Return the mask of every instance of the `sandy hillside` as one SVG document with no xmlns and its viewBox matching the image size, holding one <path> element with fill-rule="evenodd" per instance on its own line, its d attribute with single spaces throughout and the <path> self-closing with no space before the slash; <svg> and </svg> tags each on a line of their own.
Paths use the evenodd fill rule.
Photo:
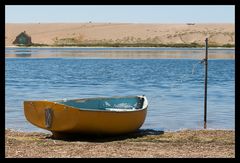
<svg viewBox="0 0 240 163">
<path fill-rule="evenodd" d="M 33 24 L 5 24 L 5 40 L 6 46 L 11 46 L 13 42 L 17 35 L 24 31 L 31 36 L 33 43 L 46 44 L 51 45 L 58 44 L 91 43 L 150 43 L 173 44 L 177 44 L 182 43 L 186 44 L 191 43 L 204 44 L 205 37 L 209 37 L 209 43 L 221 46 L 225 44 L 235 44 L 235 33 L 234 24 L 146 24 L 112 23 L 77 23 L 73 24 L 55 23 L 46 24 L 38 23 Z"/>
</svg>

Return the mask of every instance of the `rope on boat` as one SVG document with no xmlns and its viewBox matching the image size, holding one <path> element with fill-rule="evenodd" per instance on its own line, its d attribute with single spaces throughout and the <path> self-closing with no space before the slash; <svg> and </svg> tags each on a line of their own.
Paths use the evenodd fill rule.
<svg viewBox="0 0 240 163">
<path fill-rule="evenodd" d="M 52 124 L 52 117 L 53 113 L 52 109 L 48 108 L 46 109 L 45 110 L 45 126 L 48 128 L 50 128 Z"/>
<path fill-rule="evenodd" d="M 45 116 L 45 126 L 46 128 L 50 128 L 52 124 L 53 110 L 51 109 L 55 103 L 54 104 L 53 103 L 51 107 L 48 106 L 48 108 L 47 106 L 45 110 L 44 108 Z M 36 108 L 33 102 L 30 102 L 30 103 L 35 110 Z"/>
</svg>

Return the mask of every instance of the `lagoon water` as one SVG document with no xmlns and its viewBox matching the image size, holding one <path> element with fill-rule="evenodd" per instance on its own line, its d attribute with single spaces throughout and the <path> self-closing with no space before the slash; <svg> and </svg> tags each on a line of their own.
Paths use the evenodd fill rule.
<svg viewBox="0 0 240 163">
<path fill-rule="evenodd" d="M 73 57 L 67 57 L 67 53 L 72 54 L 73 51 L 65 52 L 63 56 L 40 58 L 28 57 L 37 54 L 60 54 L 65 49 L 52 49 L 48 50 L 38 48 L 33 51 L 25 48 L 7 48 L 4 54 L 24 54 L 23 56 L 11 58 L 6 57 L 5 62 L 5 127 L 22 131 L 44 131 L 32 125 L 25 119 L 23 109 L 23 100 L 48 100 L 71 99 L 90 97 L 111 96 L 145 95 L 149 101 L 149 105 L 146 119 L 141 129 L 152 129 L 170 131 L 184 129 L 203 129 L 204 74 L 204 65 L 200 63 L 200 59 L 108 59 Z M 235 59 L 215 59 L 209 60 L 208 77 L 207 127 L 210 129 L 235 129 Z M 185 53 L 186 50 L 176 49 L 176 53 Z M 187 53 L 195 53 L 190 48 Z M 108 53 L 111 53 L 112 48 L 108 48 Z M 230 53 L 226 49 L 223 53 Z M 219 53 L 216 49 L 215 53 Z"/>
</svg>

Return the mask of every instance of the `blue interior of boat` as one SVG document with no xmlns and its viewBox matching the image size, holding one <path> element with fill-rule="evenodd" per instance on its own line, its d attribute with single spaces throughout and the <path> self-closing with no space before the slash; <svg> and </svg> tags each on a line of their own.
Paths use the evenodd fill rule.
<svg viewBox="0 0 240 163">
<path fill-rule="evenodd" d="M 123 98 L 106 98 L 80 99 L 74 100 L 58 101 L 58 103 L 70 106 L 76 108 L 84 109 L 99 110 L 107 110 L 120 109 L 125 110 L 123 109 L 129 110 L 133 109 L 131 110 L 142 108 L 143 102 L 143 98 L 138 97 L 134 97 L 128 98 L 130 97 L 127 97 Z"/>
</svg>

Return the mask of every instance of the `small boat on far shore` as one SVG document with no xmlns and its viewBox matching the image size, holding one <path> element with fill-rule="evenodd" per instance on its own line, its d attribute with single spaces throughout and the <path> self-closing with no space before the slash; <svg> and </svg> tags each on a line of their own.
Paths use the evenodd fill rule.
<svg viewBox="0 0 240 163">
<path fill-rule="evenodd" d="M 70 100 L 48 101 L 24 101 L 24 113 L 27 120 L 34 125 L 43 129 L 51 131 L 55 136 L 75 133 L 84 134 L 108 134 L 112 135 L 119 134 L 123 134 L 133 132 L 137 130 L 141 127 L 145 120 L 146 115 L 148 106 L 148 102 L 145 96 L 123 96 L 121 97 L 110 97 L 88 98 L 76 99 Z"/>
</svg>

